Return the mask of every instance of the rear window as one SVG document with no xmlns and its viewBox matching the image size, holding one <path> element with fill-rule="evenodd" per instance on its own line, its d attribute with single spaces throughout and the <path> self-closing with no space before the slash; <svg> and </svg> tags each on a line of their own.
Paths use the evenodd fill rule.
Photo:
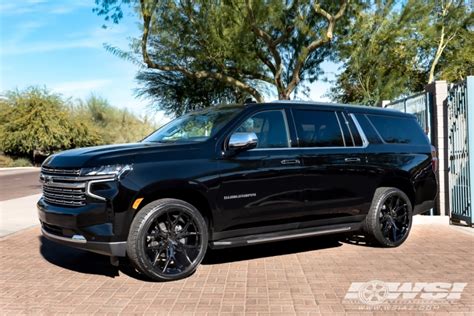
<svg viewBox="0 0 474 316">
<path fill-rule="evenodd" d="M 427 139 L 422 130 L 418 122 L 413 118 L 397 117 L 378 115 L 367 115 L 367 116 L 379 134 L 386 143 L 403 144 L 411 144 L 415 145 L 428 143 Z"/>
</svg>

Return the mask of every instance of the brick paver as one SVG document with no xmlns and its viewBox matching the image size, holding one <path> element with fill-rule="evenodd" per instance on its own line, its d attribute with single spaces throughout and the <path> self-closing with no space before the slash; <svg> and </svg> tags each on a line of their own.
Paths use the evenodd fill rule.
<svg viewBox="0 0 474 316">
<path fill-rule="evenodd" d="M 375 248 L 352 244 L 335 237 L 322 237 L 210 252 L 196 273 L 190 277 L 176 282 L 158 283 L 142 280 L 125 265 L 118 270 L 110 265 L 106 257 L 64 247 L 41 239 L 38 226 L 0 239 L 0 310 L 2 314 L 115 314 L 119 313 L 142 314 L 250 314 L 254 315 L 329 314 L 377 314 L 381 312 L 373 307 L 344 299 L 351 282 L 367 282 L 373 280 L 392 282 L 468 282 L 460 300 L 432 302 L 424 307 L 419 304 L 382 304 L 375 308 L 409 308 L 401 311 L 404 315 L 417 314 L 427 308 L 439 313 L 474 314 L 474 236 L 444 225 L 417 225 L 413 229 L 407 242 L 399 248 L 391 249 Z"/>
</svg>

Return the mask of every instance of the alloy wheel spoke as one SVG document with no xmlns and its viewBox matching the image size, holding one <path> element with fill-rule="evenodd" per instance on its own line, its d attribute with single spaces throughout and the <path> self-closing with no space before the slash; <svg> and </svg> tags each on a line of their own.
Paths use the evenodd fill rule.
<svg viewBox="0 0 474 316">
<path fill-rule="evenodd" d="M 179 222 L 179 220 L 182 216 L 182 213 L 181 210 L 173 221 L 172 224 L 172 229 L 174 230 L 176 226 Z"/>
<path fill-rule="evenodd" d="M 182 236 L 188 233 L 189 226 L 191 225 L 191 221 L 187 221 L 185 225 L 177 234 L 177 239 L 185 238 L 183 237 L 185 236 Z"/>
<path fill-rule="evenodd" d="M 171 260 L 171 257 L 168 257 L 165 264 L 163 269 L 162 272 L 166 272 L 167 269 L 169 264 L 170 264 Z"/>
<path fill-rule="evenodd" d="M 160 249 L 156 254 L 153 262 L 153 266 L 157 266 L 156 265 L 159 260 L 162 253 L 162 249 Z"/>
</svg>

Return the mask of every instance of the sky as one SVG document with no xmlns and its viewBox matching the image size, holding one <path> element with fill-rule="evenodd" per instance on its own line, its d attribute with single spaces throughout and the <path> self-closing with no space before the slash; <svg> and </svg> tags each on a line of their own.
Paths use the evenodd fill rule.
<svg viewBox="0 0 474 316">
<path fill-rule="evenodd" d="M 102 26 L 105 20 L 92 12 L 95 0 L 17 0 L 15 1 L 0 1 L 0 93 L 14 89 L 23 89 L 29 86 L 45 86 L 49 89 L 66 97 L 83 99 L 93 94 L 106 98 L 112 105 L 130 110 L 139 115 L 150 115 L 158 124 L 169 120 L 161 114 L 151 110 L 150 100 L 140 99 L 135 96 L 135 90 L 139 87 L 135 79 L 138 66 L 111 54 L 104 49 L 105 43 L 128 51 L 129 38 L 140 35 L 136 17 L 128 13 L 118 25 L 108 24 L 106 30 Z M 316 101 L 330 101 L 324 95 L 330 86 L 328 82 L 317 81 L 311 85 L 310 99 Z M 322 68 L 331 74 L 337 67 L 327 62 Z"/>
</svg>

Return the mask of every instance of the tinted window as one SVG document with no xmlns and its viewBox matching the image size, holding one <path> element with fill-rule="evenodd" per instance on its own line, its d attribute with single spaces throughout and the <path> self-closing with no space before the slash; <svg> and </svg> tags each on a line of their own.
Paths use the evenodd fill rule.
<svg viewBox="0 0 474 316">
<path fill-rule="evenodd" d="M 367 139 L 369 143 L 375 144 L 379 144 L 382 142 L 380 138 L 370 122 L 369 121 L 367 117 L 363 114 L 356 113 L 355 116 L 364 133 L 364 134 Z"/>
<path fill-rule="evenodd" d="M 337 119 L 335 112 L 331 111 L 305 110 L 294 110 L 294 115 L 295 123 L 298 135 L 299 143 L 300 147 L 327 147 L 344 146 L 343 136 L 342 138 L 341 128 Z"/>
<path fill-rule="evenodd" d="M 422 130 L 418 122 L 413 118 L 394 117 L 378 115 L 367 115 L 367 116 L 374 126 L 384 141 L 388 143 L 411 144 L 427 144 L 427 139 Z"/>
<path fill-rule="evenodd" d="M 258 141 L 257 148 L 280 148 L 289 147 L 289 140 L 286 121 L 283 111 L 266 111 L 258 113 L 249 118 L 236 129 L 235 132 L 253 132 L 257 135 Z"/>
</svg>

